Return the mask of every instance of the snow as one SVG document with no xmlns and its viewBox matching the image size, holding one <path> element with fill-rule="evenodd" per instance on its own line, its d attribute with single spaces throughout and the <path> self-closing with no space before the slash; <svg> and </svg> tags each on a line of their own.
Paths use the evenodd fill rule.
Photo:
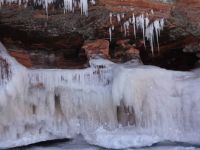
<svg viewBox="0 0 200 150">
<path fill-rule="evenodd" d="M 172 141 L 185 142 L 193 144 L 199 144 L 200 138 L 200 119 L 197 117 L 200 116 L 200 95 L 199 93 L 200 77 L 199 71 L 185 72 L 172 71 L 150 66 L 145 66 L 136 62 L 132 61 L 125 64 L 116 64 L 107 60 L 99 58 L 91 59 L 89 68 L 83 69 L 66 70 L 56 69 L 28 69 L 22 66 L 11 57 L 7 53 L 2 44 L 0 44 L 0 55 L 9 63 L 12 74 L 10 79 L 5 84 L 0 84 L 0 109 L 1 113 L 0 118 L 0 148 L 8 148 L 52 139 L 73 138 L 80 133 L 88 143 L 109 148 L 114 148 L 119 149 L 131 147 L 138 147 L 149 146 L 155 143 L 168 140 Z M 135 124 L 124 127 L 118 122 L 117 109 L 121 102 L 128 108 L 133 108 L 135 116 Z"/>
</svg>

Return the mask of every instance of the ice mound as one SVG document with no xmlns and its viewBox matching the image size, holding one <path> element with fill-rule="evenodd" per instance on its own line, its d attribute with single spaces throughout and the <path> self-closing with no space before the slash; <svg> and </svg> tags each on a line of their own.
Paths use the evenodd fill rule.
<svg viewBox="0 0 200 150">
<path fill-rule="evenodd" d="M 1 78 L 0 91 L 0 148 L 6 148 L 24 145 L 46 140 L 66 138 L 72 138 L 81 133 L 88 143 L 105 147 L 118 149 L 130 147 L 135 147 L 148 146 L 154 143 L 167 140 L 194 143 L 199 144 L 200 138 L 200 120 L 198 117 L 200 114 L 200 96 L 199 92 L 200 82 L 200 76 L 199 71 L 189 72 L 183 72 L 171 71 L 151 66 L 145 66 L 133 61 L 123 64 L 116 64 L 104 59 L 97 58 L 90 61 L 90 67 L 86 69 L 74 70 L 46 69 L 28 69 L 22 66 L 13 58 L 8 55 L 2 44 L 0 44 L 0 56 L 10 71 L 8 78 Z M 121 125 L 117 108 L 123 103 L 125 118 L 131 111 L 134 122 L 125 127 Z M 1 74 L 8 73 L 1 66 Z"/>
</svg>

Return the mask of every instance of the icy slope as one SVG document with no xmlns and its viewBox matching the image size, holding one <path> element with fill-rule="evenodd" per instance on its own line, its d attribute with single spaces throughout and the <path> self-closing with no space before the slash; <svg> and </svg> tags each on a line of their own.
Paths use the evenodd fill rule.
<svg viewBox="0 0 200 150">
<path fill-rule="evenodd" d="M 150 66 L 144 66 L 137 63 L 115 64 L 107 60 L 99 59 L 94 59 L 90 61 L 90 68 L 79 70 L 50 70 L 46 69 L 34 70 L 29 70 L 20 65 L 12 58 L 7 53 L 2 44 L 0 44 L 0 56 L 10 64 L 6 67 L 10 69 L 9 78 L 0 80 L 7 81 L 0 85 L 0 148 L 14 147 L 51 139 L 72 138 L 77 134 L 82 134 L 89 143 L 109 148 L 141 147 L 165 140 L 199 143 L 200 139 L 200 120 L 198 117 L 200 114 L 200 94 L 197 92 L 200 85 L 200 77 L 198 73 L 188 72 L 180 72 L 170 71 Z M 130 112 L 134 115 L 134 124 L 128 127 L 120 127 L 117 108 L 122 102 L 128 110 L 124 117 L 128 116 Z"/>
</svg>

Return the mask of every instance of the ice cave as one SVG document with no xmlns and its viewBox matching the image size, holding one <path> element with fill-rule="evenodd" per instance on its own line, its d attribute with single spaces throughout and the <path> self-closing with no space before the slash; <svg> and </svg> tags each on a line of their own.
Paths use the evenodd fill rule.
<svg viewBox="0 0 200 150">
<path fill-rule="evenodd" d="M 100 150 L 104 149 L 135 150 L 193 150 L 200 149 L 200 96 L 199 92 L 200 84 L 200 0 L 194 0 L 74 0 L 0 0 L 0 149 L 23 150 Z"/>
</svg>

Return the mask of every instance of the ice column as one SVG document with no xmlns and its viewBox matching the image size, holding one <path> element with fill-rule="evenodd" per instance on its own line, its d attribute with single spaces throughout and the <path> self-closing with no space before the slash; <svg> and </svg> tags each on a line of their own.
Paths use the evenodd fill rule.
<svg viewBox="0 0 200 150">
<path fill-rule="evenodd" d="M 120 14 L 117 14 L 117 20 L 119 24 L 121 20 L 121 18 Z"/>
<path fill-rule="evenodd" d="M 112 18 L 113 14 L 110 12 L 109 16 L 110 20 L 110 24 L 112 24 Z"/>
<path fill-rule="evenodd" d="M 127 22 L 124 22 L 123 26 L 124 28 L 124 32 L 125 38 L 129 33 L 129 25 L 130 25 L 129 21 L 125 21 Z"/>
<path fill-rule="evenodd" d="M 132 21 L 134 32 L 134 36 L 136 40 L 136 22 L 134 13 L 133 13 L 132 17 Z"/>
<path fill-rule="evenodd" d="M 114 24 L 113 26 L 109 28 L 109 37 L 111 43 L 112 40 L 112 31 L 114 31 Z"/>
<path fill-rule="evenodd" d="M 71 0 L 64 0 L 64 14 L 66 10 L 67 11 L 74 11 L 73 6 L 73 1 Z"/>
</svg>

